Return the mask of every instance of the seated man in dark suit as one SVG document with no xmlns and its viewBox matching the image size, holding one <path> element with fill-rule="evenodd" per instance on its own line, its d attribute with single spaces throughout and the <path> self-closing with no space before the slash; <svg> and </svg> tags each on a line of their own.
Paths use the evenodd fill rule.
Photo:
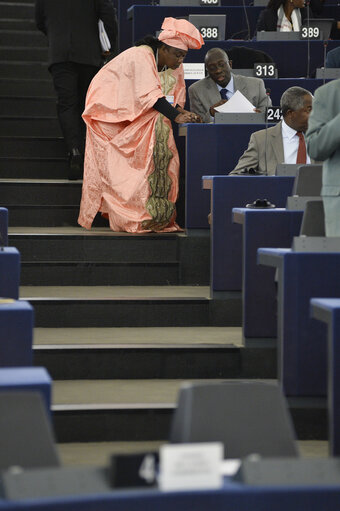
<svg viewBox="0 0 340 511">
<path fill-rule="evenodd" d="M 304 135 L 307 129 L 309 115 L 312 109 L 312 94 L 308 91 L 300 87 L 291 87 L 284 92 L 280 102 L 283 116 L 283 120 L 273 127 L 255 132 L 251 135 L 248 147 L 239 160 L 238 164 L 230 174 L 242 174 L 252 168 L 260 174 L 269 175 L 274 175 L 278 163 L 287 163 L 292 164 L 299 163 L 303 164 L 312 162 L 307 153 Z"/>
<path fill-rule="evenodd" d="M 219 48 L 212 48 L 206 53 L 205 60 L 206 69 L 209 75 L 191 85 L 188 90 L 190 103 L 190 110 L 195 113 L 201 116 L 203 122 L 210 122 L 215 114 L 215 108 L 224 103 L 238 90 L 260 111 L 271 105 L 271 101 L 266 92 L 263 80 L 258 78 L 232 74 L 228 56 L 225 51 Z"/>
</svg>

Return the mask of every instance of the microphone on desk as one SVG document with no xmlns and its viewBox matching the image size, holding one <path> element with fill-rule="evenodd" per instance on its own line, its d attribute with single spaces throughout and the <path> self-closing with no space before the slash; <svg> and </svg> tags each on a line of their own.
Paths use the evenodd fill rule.
<svg viewBox="0 0 340 511">
<path fill-rule="evenodd" d="M 265 138 L 265 170 L 264 175 L 268 176 L 267 159 L 267 148 L 268 128 L 268 117 L 269 99 L 271 91 L 271 89 L 270 88 L 266 88 L 267 101 L 267 105 L 265 113 L 265 131 L 266 129 Z"/>
</svg>

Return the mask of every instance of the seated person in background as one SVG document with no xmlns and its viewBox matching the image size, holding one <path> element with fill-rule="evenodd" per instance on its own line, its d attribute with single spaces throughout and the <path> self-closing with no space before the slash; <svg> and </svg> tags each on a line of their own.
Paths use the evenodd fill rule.
<svg viewBox="0 0 340 511">
<path fill-rule="evenodd" d="M 283 120 L 273 127 L 255 132 L 251 135 L 248 147 L 239 160 L 238 164 L 230 174 L 241 174 L 250 169 L 255 169 L 258 173 L 268 175 L 274 175 L 277 164 L 282 163 L 294 164 L 297 163 L 311 163 L 311 160 L 306 152 L 306 147 L 304 136 L 308 126 L 308 121 L 309 115 L 312 109 L 312 94 L 305 89 L 296 86 L 288 89 L 284 92 L 281 98 L 280 105 L 282 110 Z"/>
<path fill-rule="evenodd" d="M 192 84 L 188 89 L 190 102 L 190 107 L 191 111 L 201 116 L 203 122 L 211 122 L 212 118 L 215 114 L 215 108 L 224 103 L 238 90 L 260 111 L 271 105 L 271 101 L 266 92 L 263 80 L 258 78 L 232 74 L 228 56 L 225 51 L 219 48 L 212 48 L 207 53 L 205 57 L 205 64 L 208 76 Z"/>
<path fill-rule="evenodd" d="M 283 32 L 300 31 L 302 25 L 307 15 L 307 10 L 304 6 L 305 4 L 304 0 L 269 0 L 267 7 L 262 11 L 260 13 L 257 23 L 257 31 L 278 31 Z"/>
<path fill-rule="evenodd" d="M 335 48 L 327 53 L 326 62 L 326 68 L 340 68 L 340 46 L 336 48 Z"/>
</svg>

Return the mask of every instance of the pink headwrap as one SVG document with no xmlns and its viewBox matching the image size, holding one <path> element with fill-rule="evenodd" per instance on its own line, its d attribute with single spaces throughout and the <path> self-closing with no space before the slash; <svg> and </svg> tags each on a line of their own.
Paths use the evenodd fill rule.
<svg viewBox="0 0 340 511">
<path fill-rule="evenodd" d="M 189 49 L 200 49 L 204 42 L 201 34 L 197 28 L 191 23 L 183 19 L 177 19 L 170 17 L 164 19 L 162 26 L 162 31 L 158 37 L 159 40 L 168 45 L 177 48 L 187 51 Z"/>
</svg>

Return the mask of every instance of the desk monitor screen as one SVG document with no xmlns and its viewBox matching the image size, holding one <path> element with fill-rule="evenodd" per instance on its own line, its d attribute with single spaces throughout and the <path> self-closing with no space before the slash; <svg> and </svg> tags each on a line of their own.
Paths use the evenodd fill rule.
<svg viewBox="0 0 340 511">
<path fill-rule="evenodd" d="M 277 165 L 275 174 L 278 176 L 283 176 L 288 177 L 286 176 L 291 176 L 295 177 L 297 175 L 298 169 L 301 165 L 302 164 L 290 164 L 282 163 Z"/>
<path fill-rule="evenodd" d="M 319 28 L 321 34 L 321 38 L 325 41 L 329 39 L 330 35 L 330 34 L 334 20 L 330 18 L 311 18 L 308 20 L 307 18 L 304 22 L 303 27 L 308 27 L 308 26 L 312 28 L 317 27 Z"/>
<path fill-rule="evenodd" d="M 225 40 L 226 14 L 213 14 L 209 15 L 201 14 L 189 14 L 189 22 L 190 22 L 199 29 L 202 35 L 203 39 L 208 40 Z"/>
</svg>

